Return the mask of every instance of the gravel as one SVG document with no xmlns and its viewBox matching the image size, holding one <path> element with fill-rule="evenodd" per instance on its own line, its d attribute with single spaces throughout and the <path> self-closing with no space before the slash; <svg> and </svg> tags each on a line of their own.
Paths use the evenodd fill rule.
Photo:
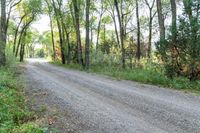
<svg viewBox="0 0 200 133">
<path fill-rule="evenodd" d="M 28 84 L 34 88 L 50 93 L 56 104 L 56 108 L 70 112 L 70 120 L 72 117 L 74 121 L 69 121 L 72 122 L 62 126 L 76 125 L 76 121 L 78 123 L 75 132 L 92 133 L 96 132 L 99 133 L 149 133 L 164 133 L 168 132 L 187 133 L 200 133 L 200 97 L 173 90 L 161 88 L 154 86 L 141 84 L 129 81 L 118 80 L 114 80 L 109 77 L 80 71 L 70 70 L 52 65 L 49 64 L 43 60 L 35 59 L 29 59 L 26 68 L 25 75 L 28 80 Z M 62 118 L 68 119 L 69 115 L 63 115 Z M 56 102 L 57 99 L 60 102 Z"/>
</svg>

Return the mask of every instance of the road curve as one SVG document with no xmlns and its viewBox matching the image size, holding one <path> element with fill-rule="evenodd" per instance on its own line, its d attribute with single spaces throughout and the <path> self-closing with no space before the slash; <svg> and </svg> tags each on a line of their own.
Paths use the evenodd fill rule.
<svg viewBox="0 0 200 133">
<path fill-rule="evenodd" d="M 74 117 L 78 117 L 88 124 L 90 128 L 80 130 L 79 132 L 104 133 L 176 133 L 200 133 L 200 97 L 187 94 L 173 90 L 161 88 L 154 86 L 140 84 L 135 82 L 114 80 L 105 76 L 101 76 L 80 71 L 71 70 L 51 65 L 42 60 L 30 59 L 26 66 L 26 76 L 37 82 L 36 87 L 47 90 L 62 100 L 68 108 L 74 112 Z"/>
</svg>

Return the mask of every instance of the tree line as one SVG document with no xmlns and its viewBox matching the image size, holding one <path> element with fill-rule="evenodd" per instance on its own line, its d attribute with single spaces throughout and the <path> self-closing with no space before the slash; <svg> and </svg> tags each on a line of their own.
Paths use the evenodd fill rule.
<svg viewBox="0 0 200 133">
<path fill-rule="evenodd" d="M 114 62 L 115 59 L 118 59 L 114 65 L 123 68 L 138 66 L 145 60 L 149 63 L 153 62 L 163 67 L 167 76 L 171 78 L 175 76 L 184 76 L 192 80 L 200 78 L 200 30 L 200 21 L 199 14 L 200 4 L 199 0 L 113 0 L 43 0 L 1 0 L 1 26 L 0 65 L 6 65 L 5 51 L 6 45 L 11 43 L 15 57 L 20 57 L 20 61 L 23 61 L 26 50 L 31 56 L 33 51 L 33 43 L 42 42 L 50 52 L 49 53 L 54 60 L 61 59 L 63 64 L 72 62 L 77 63 L 84 67 L 85 69 L 89 69 L 92 64 L 100 57 L 98 64 L 102 65 L 103 56 L 107 55 L 109 59 L 106 63 Z M 40 14 L 44 14 L 48 15 L 51 30 L 42 35 L 36 40 L 36 36 L 37 32 L 32 30 L 30 26 L 33 22 L 37 20 Z M 10 20 L 10 16 L 14 9 L 17 13 L 18 18 Z M 9 37 L 13 39 L 10 40 L 6 39 Z"/>
</svg>

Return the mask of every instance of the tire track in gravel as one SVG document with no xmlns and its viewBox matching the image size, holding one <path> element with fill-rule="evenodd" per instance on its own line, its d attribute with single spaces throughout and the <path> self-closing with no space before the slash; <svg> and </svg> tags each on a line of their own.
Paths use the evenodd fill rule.
<svg viewBox="0 0 200 133">
<path fill-rule="evenodd" d="M 125 132 L 129 133 L 136 132 L 154 133 L 169 132 L 178 132 L 182 133 L 187 132 L 196 133 L 200 132 L 200 97 L 171 90 L 148 85 L 141 85 L 137 83 L 126 81 L 119 81 L 111 79 L 105 76 L 101 76 L 73 70 L 69 70 L 51 65 L 41 60 L 29 60 L 27 67 L 27 75 L 32 77 L 40 83 L 41 87 L 52 92 L 70 106 L 70 110 L 74 111 L 83 121 L 87 122 L 89 128 L 80 130 L 80 132 L 103 132 L 108 133 Z"/>
</svg>

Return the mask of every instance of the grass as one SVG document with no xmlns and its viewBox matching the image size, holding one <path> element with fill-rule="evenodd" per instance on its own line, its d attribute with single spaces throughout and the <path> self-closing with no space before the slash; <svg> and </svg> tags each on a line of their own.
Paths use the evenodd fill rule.
<svg viewBox="0 0 200 133">
<path fill-rule="evenodd" d="M 16 75 L 16 66 L 15 68 L 13 64 L 12 66 L 2 67 L 0 69 L 0 133 L 10 133 L 8 132 L 17 133 L 40 133 L 45 132 L 30 120 L 34 119 L 33 117 L 33 113 L 29 112 L 28 108 L 26 106 L 24 97 L 22 93 L 22 90 L 19 83 L 19 79 L 15 79 L 17 78 L 15 77 L 20 75 Z"/>
<path fill-rule="evenodd" d="M 128 69 L 124 69 L 116 67 L 108 67 L 100 65 L 97 66 L 91 66 L 89 71 L 88 69 L 88 73 L 89 72 L 106 75 L 113 77 L 120 80 L 129 80 L 147 84 L 156 85 L 161 87 L 165 87 L 183 91 L 186 92 L 198 94 L 200 94 L 200 81 L 195 81 L 191 82 L 187 79 L 182 77 L 177 77 L 173 79 L 173 80 L 166 77 L 162 72 L 151 69 L 144 69 L 138 68 Z M 60 66 L 71 69 L 75 69 L 84 71 L 84 69 L 78 65 L 76 64 L 69 64 L 63 65 L 58 61 L 54 61 L 56 62 L 51 62 L 52 64 Z"/>
</svg>

